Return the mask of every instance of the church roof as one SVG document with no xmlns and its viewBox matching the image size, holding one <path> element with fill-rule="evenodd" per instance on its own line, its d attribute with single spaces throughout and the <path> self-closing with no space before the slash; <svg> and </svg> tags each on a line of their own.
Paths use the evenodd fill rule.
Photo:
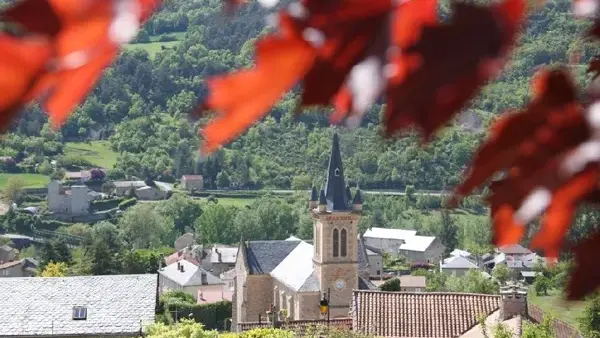
<svg viewBox="0 0 600 338">
<path fill-rule="evenodd" d="M 280 264 L 295 248 L 301 241 L 273 240 L 271 241 L 249 241 L 246 245 L 246 255 L 248 263 L 249 274 L 268 274 Z"/>
<path fill-rule="evenodd" d="M 327 202 L 327 209 L 330 211 L 346 211 L 350 210 L 349 197 L 347 194 L 346 185 L 344 180 L 343 165 L 340 150 L 338 133 L 334 133 L 333 138 L 331 152 L 329 162 L 325 194 Z"/>
<path fill-rule="evenodd" d="M 280 264 L 271 271 L 270 275 L 295 291 L 302 291 L 306 292 L 315 291 L 319 291 L 319 286 L 318 281 L 314 275 L 314 270 L 313 263 L 311 258 L 313 254 L 313 246 L 307 243 L 302 241 L 282 260 Z M 310 283 L 311 275 L 313 281 Z"/>
</svg>

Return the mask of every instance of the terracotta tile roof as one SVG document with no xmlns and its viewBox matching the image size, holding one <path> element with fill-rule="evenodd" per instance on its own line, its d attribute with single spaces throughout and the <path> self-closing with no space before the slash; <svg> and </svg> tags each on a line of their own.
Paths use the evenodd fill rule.
<svg viewBox="0 0 600 338">
<path fill-rule="evenodd" d="M 457 337 L 469 330 L 478 323 L 478 318 L 482 315 L 488 316 L 499 308 L 500 302 L 500 296 L 494 295 L 447 293 L 416 293 L 369 291 L 354 291 L 353 308 L 353 329 L 357 331 L 387 337 L 425 337 L 436 338 Z"/>
</svg>

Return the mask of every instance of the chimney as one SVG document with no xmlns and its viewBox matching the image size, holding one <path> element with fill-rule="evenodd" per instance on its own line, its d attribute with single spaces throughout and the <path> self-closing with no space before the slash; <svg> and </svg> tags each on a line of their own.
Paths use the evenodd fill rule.
<svg viewBox="0 0 600 338">
<path fill-rule="evenodd" d="M 177 270 L 181 270 L 181 263 L 179 260 L 177 263 Z"/>
<path fill-rule="evenodd" d="M 201 281 L 202 285 L 204 285 L 208 284 L 207 277 L 207 275 L 205 271 L 201 271 Z"/>
<path fill-rule="evenodd" d="M 516 316 L 519 315 L 524 317 L 527 316 L 527 289 L 520 283 L 511 283 L 506 286 L 501 287 L 500 293 L 501 297 L 500 312 L 500 318 L 502 321 L 507 320 Z"/>
<path fill-rule="evenodd" d="M 180 272 L 183 272 L 181 273 L 185 272 L 184 266 L 182 263 L 180 266 Z"/>
<path fill-rule="evenodd" d="M 215 250 L 218 256 L 218 262 L 221 263 L 222 263 L 222 253 L 217 250 Z"/>
</svg>

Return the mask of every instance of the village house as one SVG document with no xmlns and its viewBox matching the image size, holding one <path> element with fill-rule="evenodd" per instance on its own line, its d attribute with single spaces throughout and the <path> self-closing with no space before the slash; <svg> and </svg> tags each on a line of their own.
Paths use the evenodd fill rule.
<svg viewBox="0 0 600 338">
<path fill-rule="evenodd" d="M 89 190 L 87 186 L 83 185 L 75 185 L 71 186 L 70 190 L 64 188 L 62 183 L 56 180 L 48 183 L 48 192 L 47 199 L 48 207 L 52 212 L 60 214 L 79 215 L 84 215 L 89 214 L 90 205 L 92 198 L 89 194 Z"/>
<path fill-rule="evenodd" d="M 2 245 L 4 246 L 0 246 L 0 264 L 7 262 L 13 261 L 13 260 L 17 259 L 18 255 L 18 250 L 8 245 Z"/>
<path fill-rule="evenodd" d="M 116 196 L 120 197 L 127 196 L 130 191 L 133 191 L 136 197 L 141 200 L 161 200 L 169 198 L 169 194 L 173 189 L 173 185 L 168 183 L 163 182 L 153 181 L 153 186 L 147 185 L 145 181 L 116 181 L 112 183 L 114 187 L 111 193 Z"/>
<path fill-rule="evenodd" d="M 456 277 L 461 277 L 467 274 L 471 270 L 476 270 L 480 267 L 472 261 L 462 256 L 451 256 L 451 257 L 444 259 L 444 261 L 440 263 L 440 272 L 449 275 Z"/>
<path fill-rule="evenodd" d="M 235 294 L 233 300 L 233 329 L 243 326 L 243 322 L 253 322 L 265 317 L 265 313 L 272 305 L 276 309 L 279 317 L 291 320 L 312 320 L 321 318 L 320 301 L 325 293 L 330 297 L 328 310 L 331 318 L 347 317 L 353 290 L 375 288 L 368 279 L 370 270 L 367 258 L 365 246 L 358 234 L 358 225 L 362 211 L 362 196 L 358 188 L 353 199 L 349 187 L 345 185 L 338 135 L 334 133 L 325 188 L 321 190 L 319 196 L 314 186 L 311 192 L 309 210 L 313 220 L 313 244 L 300 240 L 250 241 L 242 241 L 237 255 L 235 283 Z"/>
<path fill-rule="evenodd" d="M 423 236 L 415 235 L 407 238 L 405 243 L 401 245 L 398 251 L 398 254 L 407 258 L 409 262 L 416 263 L 424 263 L 437 264 L 442 260 L 445 249 L 444 246 L 438 238 L 431 236 Z"/>
<path fill-rule="evenodd" d="M 400 283 L 400 291 L 405 292 L 425 292 L 426 286 L 426 276 L 418 276 L 406 275 L 399 277 Z"/>
<path fill-rule="evenodd" d="M 177 262 L 160 269 L 159 270 L 159 292 L 162 294 L 168 291 L 182 291 L 193 296 L 195 300 L 202 303 L 210 299 L 216 301 L 227 300 L 231 300 L 232 292 L 228 290 L 224 282 L 207 271 L 183 259 Z"/>
<path fill-rule="evenodd" d="M 368 262 L 370 267 L 370 271 L 369 274 L 370 278 L 377 279 L 382 277 L 383 271 L 383 257 L 380 253 L 373 250 L 367 248 L 366 253 L 368 258 Z"/>
<path fill-rule="evenodd" d="M 351 312 L 353 330 L 381 337 L 452 338 L 450 337 L 476 338 L 493 337 L 492 332 L 498 324 L 504 324 L 512 333 L 513 337 L 520 337 L 521 332 L 522 320 L 527 317 L 527 290 L 519 285 L 513 285 L 502 289 L 500 295 L 469 294 L 461 293 L 430 293 L 388 292 L 357 290 L 354 294 Z M 485 321 L 488 332 L 484 333 L 478 323 L 481 315 L 485 316 Z"/>
<path fill-rule="evenodd" d="M 521 261 L 521 260 L 532 253 L 532 251 L 518 244 L 513 244 L 515 245 L 510 245 L 497 248 L 496 251 L 498 253 L 503 254 L 515 260 Z"/>
<path fill-rule="evenodd" d="M 203 189 L 203 176 L 201 175 L 183 175 L 181 179 L 181 184 L 182 188 L 188 191 L 199 191 Z"/>
<path fill-rule="evenodd" d="M 211 248 L 210 255 L 210 261 L 212 273 L 216 275 L 219 275 L 224 272 L 235 268 L 237 257 L 239 247 L 231 247 L 215 245 Z"/>
<path fill-rule="evenodd" d="M 2 290 L 2 305 L 0 309 L 0 337 L 124 337 L 134 337 L 144 333 L 147 326 L 154 323 L 157 298 L 157 276 L 153 274 L 140 275 L 80 276 L 72 277 L 0 278 L 0 290 Z"/>
<path fill-rule="evenodd" d="M 3 263 L 0 264 L 0 278 L 7 277 L 32 277 L 36 275 L 39 263 L 35 260 L 31 258 L 25 258 L 23 259 L 19 259 Z"/>
<path fill-rule="evenodd" d="M 70 172 L 65 172 L 64 179 L 66 181 L 73 182 L 84 183 L 90 180 L 92 176 L 91 171 L 87 170 L 80 170 L 82 171 Z"/>
<path fill-rule="evenodd" d="M 405 230 L 373 227 L 367 230 L 363 235 L 365 244 L 368 248 L 379 250 L 379 252 L 386 253 L 394 257 L 397 257 L 400 246 L 405 243 L 407 238 L 417 235 L 417 231 L 413 230 Z"/>
<path fill-rule="evenodd" d="M 197 244 L 195 237 L 195 234 L 191 233 L 185 233 L 176 239 L 174 243 L 174 247 L 177 252 L 186 248 Z"/>
</svg>

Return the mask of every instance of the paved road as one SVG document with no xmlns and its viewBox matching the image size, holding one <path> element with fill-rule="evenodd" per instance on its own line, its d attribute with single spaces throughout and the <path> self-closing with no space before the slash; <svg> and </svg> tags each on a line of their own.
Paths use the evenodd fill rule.
<svg viewBox="0 0 600 338">
<path fill-rule="evenodd" d="M 401 196 L 405 195 L 405 191 L 383 190 L 362 190 L 363 193 L 373 195 Z M 414 195 L 422 195 L 441 196 L 444 194 L 450 194 L 450 192 L 434 191 L 416 191 Z M 277 194 L 290 194 L 298 191 L 290 190 L 264 190 L 266 191 L 270 191 Z M 239 192 L 247 191 L 245 190 L 239 190 Z"/>
</svg>

